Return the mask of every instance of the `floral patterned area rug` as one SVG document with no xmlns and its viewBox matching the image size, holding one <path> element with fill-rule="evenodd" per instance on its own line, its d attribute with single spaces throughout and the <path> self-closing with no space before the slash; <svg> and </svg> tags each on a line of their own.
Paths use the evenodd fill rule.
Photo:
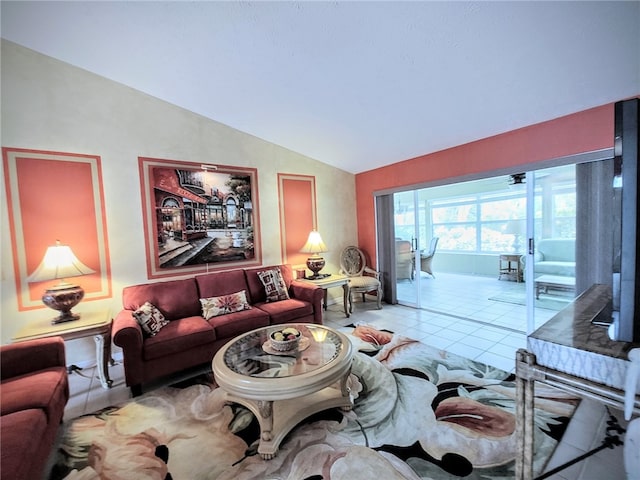
<svg viewBox="0 0 640 480">
<path fill-rule="evenodd" d="M 276 457 L 266 462 L 256 454 L 259 428 L 256 420 L 248 410 L 237 405 L 226 405 L 220 390 L 211 382 L 161 388 L 125 403 L 74 420 L 66 424 L 51 479 L 222 480 L 336 480 L 407 479 L 411 480 L 444 479 L 511 479 L 515 477 L 516 436 L 515 429 L 515 386 L 513 374 L 446 352 L 409 338 L 359 325 L 347 333 L 359 350 L 355 357 L 350 382 L 355 401 L 352 412 L 332 410 L 314 416 L 297 426 L 284 440 Z M 541 385 L 536 388 L 536 420 L 534 473 L 540 473 L 557 445 L 579 401 L 563 392 Z"/>
</svg>

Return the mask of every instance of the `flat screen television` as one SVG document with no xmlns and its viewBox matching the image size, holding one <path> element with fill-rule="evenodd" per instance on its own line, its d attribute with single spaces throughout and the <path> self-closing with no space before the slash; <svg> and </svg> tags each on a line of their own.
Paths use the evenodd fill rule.
<svg viewBox="0 0 640 480">
<path fill-rule="evenodd" d="M 638 106 L 640 101 L 638 98 L 615 103 L 615 121 L 613 211 L 613 306 L 612 324 L 609 328 L 609 335 L 613 340 L 640 343 L 640 255 L 638 238 L 640 219 L 638 212 L 639 202 L 638 187 L 639 183 L 638 156 L 639 139 L 638 132 L 639 111 Z"/>
</svg>

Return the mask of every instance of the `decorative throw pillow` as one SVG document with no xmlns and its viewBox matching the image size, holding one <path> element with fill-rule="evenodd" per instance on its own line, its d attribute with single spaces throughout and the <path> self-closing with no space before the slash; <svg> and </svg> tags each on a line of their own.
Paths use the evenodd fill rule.
<svg viewBox="0 0 640 480">
<path fill-rule="evenodd" d="M 155 336 L 163 327 L 169 323 L 161 312 L 155 306 L 148 302 L 145 302 L 140 308 L 133 313 L 134 317 L 140 325 L 144 333 L 148 336 Z"/>
<path fill-rule="evenodd" d="M 213 317 L 250 309 L 251 307 L 248 302 L 246 296 L 246 291 L 243 290 L 239 292 L 221 296 L 200 299 L 204 318 L 208 319 Z"/>
<path fill-rule="evenodd" d="M 290 298 L 280 269 L 274 269 L 258 272 L 258 275 L 265 288 L 267 302 L 275 302 L 288 299 Z"/>
</svg>

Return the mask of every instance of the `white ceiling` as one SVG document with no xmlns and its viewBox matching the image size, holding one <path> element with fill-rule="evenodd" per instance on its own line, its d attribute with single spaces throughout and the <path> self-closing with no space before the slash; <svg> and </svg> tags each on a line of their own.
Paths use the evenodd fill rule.
<svg viewBox="0 0 640 480">
<path fill-rule="evenodd" d="M 266 140 L 353 173 L 357 173 L 640 94 L 640 2 L 318 2 L 55 2 L 1 1 L 1 37 L 111 79 Z"/>
</svg>

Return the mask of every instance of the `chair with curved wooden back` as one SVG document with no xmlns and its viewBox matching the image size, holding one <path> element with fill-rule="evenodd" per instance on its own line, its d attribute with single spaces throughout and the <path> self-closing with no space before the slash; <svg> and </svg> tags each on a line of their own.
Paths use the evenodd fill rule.
<svg viewBox="0 0 640 480">
<path fill-rule="evenodd" d="M 377 298 L 377 308 L 382 309 L 382 283 L 380 273 L 366 265 L 366 259 L 364 253 L 357 246 L 348 246 L 342 252 L 340 258 L 340 273 L 349 277 L 349 286 L 350 290 L 349 299 L 350 311 L 353 311 L 353 302 L 352 297 L 353 293 L 361 293 L 363 301 L 365 301 L 365 295 L 375 295 Z"/>
<path fill-rule="evenodd" d="M 439 238 L 440 237 L 433 237 L 431 240 L 429 251 L 426 255 L 421 255 L 421 271 L 430 274 L 434 279 L 435 277 L 432 271 L 432 264 L 433 258 L 435 254 Z"/>
</svg>

